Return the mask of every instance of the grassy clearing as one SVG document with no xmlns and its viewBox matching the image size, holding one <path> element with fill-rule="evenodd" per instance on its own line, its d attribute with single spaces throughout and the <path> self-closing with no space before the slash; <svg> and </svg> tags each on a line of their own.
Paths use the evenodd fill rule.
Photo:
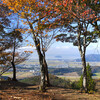
<svg viewBox="0 0 100 100">
<path fill-rule="evenodd" d="M 97 76 L 100 77 L 100 73 L 93 73 Z"/>
</svg>

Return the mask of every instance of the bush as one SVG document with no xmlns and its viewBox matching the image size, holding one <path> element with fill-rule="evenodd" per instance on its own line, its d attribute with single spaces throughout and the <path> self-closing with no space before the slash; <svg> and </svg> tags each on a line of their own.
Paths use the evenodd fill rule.
<svg viewBox="0 0 100 100">
<path fill-rule="evenodd" d="M 90 65 L 88 64 L 86 68 L 87 72 L 87 91 L 88 93 L 93 93 L 94 90 L 95 92 L 95 88 L 96 84 L 92 78 L 92 74 L 93 76 Z M 82 88 L 83 78 L 83 74 L 80 79 L 79 84 L 80 88 Z M 91 91 L 92 91 L 93 92 L 91 92 Z"/>
<path fill-rule="evenodd" d="M 54 86 L 66 88 L 71 88 L 71 81 L 69 80 L 62 79 L 54 75 L 49 74 L 50 82 L 51 85 Z M 39 85 L 40 83 L 40 76 L 33 76 L 35 77 L 27 78 L 20 80 L 20 82 L 22 82 L 35 85 Z"/>
<path fill-rule="evenodd" d="M 71 83 L 71 88 L 74 89 L 80 89 L 79 81 L 75 81 Z"/>
</svg>

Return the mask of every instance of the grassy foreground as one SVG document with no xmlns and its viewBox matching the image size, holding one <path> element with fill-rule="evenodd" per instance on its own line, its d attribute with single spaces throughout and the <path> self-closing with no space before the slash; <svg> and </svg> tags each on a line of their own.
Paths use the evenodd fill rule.
<svg viewBox="0 0 100 100">
<path fill-rule="evenodd" d="M 96 80 L 97 86 L 95 87 L 99 90 L 97 91 L 96 92 L 92 94 L 80 93 L 80 90 L 70 89 L 72 88 L 71 81 L 62 79 L 57 77 L 53 75 L 50 75 L 50 81 L 52 85 L 53 83 L 53 86 L 49 87 L 47 87 L 47 91 L 44 93 L 43 93 L 38 90 L 40 77 L 41 76 L 37 76 L 29 78 L 24 79 L 16 82 L 10 81 L 1 81 L 0 84 L 0 100 L 100 100 L 100 79 Z M 62 88 L 63 87 L 65 88 Z"/>
</svg>

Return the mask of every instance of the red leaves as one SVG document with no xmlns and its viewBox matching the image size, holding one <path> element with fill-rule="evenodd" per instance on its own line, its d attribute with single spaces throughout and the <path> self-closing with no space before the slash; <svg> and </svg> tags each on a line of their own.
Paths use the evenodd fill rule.
<svg viewBox="0 0 100 100">
<path fill-rule="evenodd" d="M 38 5 L 35 6 L 38 7 Z"/>
<path fill-rule="evenodd" d="M 56 41 L 59 41 L 59 39 L 56 39 Z"/>
<path fill-rule="evenodd" d="M 66 7 L 68 2 L 68 0 L 64 0 L 63 3 L 64 7 Z"/>
<path fill-rule="evenodd" d="M 95 0 L 94 3 L 96 4 L 98 1 L 99 0 Z"/>
<path fill-rule="evenodd" d="M 84 7 L 86 7 L 86 4 L 84 4 Z"/>
</svg>

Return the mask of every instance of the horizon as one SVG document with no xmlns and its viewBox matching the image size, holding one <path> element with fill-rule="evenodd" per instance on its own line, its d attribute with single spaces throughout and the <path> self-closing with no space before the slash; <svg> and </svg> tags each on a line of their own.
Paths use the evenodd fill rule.
<svg viewBox="0 0 100 100">
<path fill-rule="evenodd" d="M 73 46 L 73 44 L 71 43 L 67 43 L 55 42 L 48 50 L 46 53 L 46 59 L 57 59 L 55 58 L 59 59 L 55 56 L 61 56 L 61 59 L 75 59 L 80 58 L 80 54 L 77 46 Z M 100 45 L 100 41 L 97 43 L 91 43 L 87 48 L 87 50 L 86 55 L 93 54 L 100 54 L 100 48 L 99 43 Z M 29 46 L 25 46 L 24 44 L 24 46 L 17 49 L 16 51 L 20 52 L 29 51 L 33 51 L 33 55 L 32 53 L 31 55 L 33 59 L 38 59 L 38 57 L 37 53 L 35 49 L 35 47 Z"/>
</svg>

